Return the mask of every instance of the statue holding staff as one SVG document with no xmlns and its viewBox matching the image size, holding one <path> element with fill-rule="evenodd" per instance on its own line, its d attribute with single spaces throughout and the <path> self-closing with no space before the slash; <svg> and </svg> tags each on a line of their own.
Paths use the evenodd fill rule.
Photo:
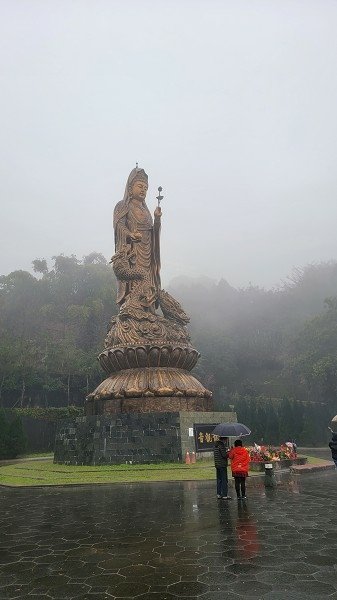
<svg viewBox="0 0 337 600">
<path fill-rule="evenodd" d="M 161 289 L 160 270 L 160 237 L 162 188 L 158 188 L 158 204 L 154 211 L 154 219 L 145 202 L 148 186 L 148 177 L 144 170 L 137 166 L 131 172 L 128 178 L 123 199 L 115 205 L 113 221 L 115 240 L 115 254 L 111 260 L 117 280 L 117 303 L 119 307 L 119 314 L 111 319 L 110 328 L 105 343 L 107 348 L 121 345 L 154 342 L 175 342 L 189 344 L 189 335 L 185 325 L 190 320 L 178 302 L 168 293 Z M 162 314 L 155 312 L 160 306 Z"/>
<path fill-rule="evenodd" d="M 124 197 L 115 207 L 113 221 L 115 237 L 115 251 L 127 251 L 129 256 L 130 269 L 134 271 L 135 279 L 122 280 L 117 277 L 117 304 L 122 306 L 137 283 L 137 273 L 142 273 L 146 278 L 148 310 L 153 313 L 157 307 L 160 289 L 160 239 L 161 209 L 158 205 L 154 212 L 154 221 L 145 201 L 148 188 L 148 177 L 143 169 L 136 167 L 131 172 L 127 181 Z"/>
</svg>

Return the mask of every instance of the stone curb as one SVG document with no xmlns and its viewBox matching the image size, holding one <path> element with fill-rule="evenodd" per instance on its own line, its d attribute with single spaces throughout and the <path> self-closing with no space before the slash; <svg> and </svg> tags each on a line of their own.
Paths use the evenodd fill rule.
<svg viewBox="0 0 337 600">
<path fill-rule="evenodd" d="M 319 471 L 334 470 L 336 465 L 332 462 L 328 462 L 328 461 L 323 463 L 317 464 L 295 465 L 291 466 L 290 468 L 290 472 L 296 474 L 310 473 Z"/>
<path fill-rule="evenodd" d="M 22 462 L 35 461 L 42 461 L 51 460 L 54 458 L 51 456 L 42 456 L 40 457 L 19 458 L 12 459 L 8 459 L 0 460 L 0 467 L 18 463 Z"/>
</svg>

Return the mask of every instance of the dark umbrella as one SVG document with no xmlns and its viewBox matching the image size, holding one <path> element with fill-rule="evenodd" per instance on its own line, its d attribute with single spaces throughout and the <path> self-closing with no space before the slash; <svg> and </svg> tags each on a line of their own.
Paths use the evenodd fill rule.
<svg viewBox="0 0 337 600">
<path fill-rule="evenodd" d="M 239 423 L 234 423 L 228 422 L 230 423 L 221 423 L 217 425 L 214 429 L 212 433 L 221 437 L 232 437 L 245 436 L 250 435 L 251 431 L 248 427 L 243 424 Z"/>
</svg>

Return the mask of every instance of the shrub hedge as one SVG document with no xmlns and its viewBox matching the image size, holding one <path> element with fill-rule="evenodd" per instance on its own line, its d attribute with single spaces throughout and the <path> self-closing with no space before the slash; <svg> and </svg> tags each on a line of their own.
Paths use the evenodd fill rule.
<svg viewBox="0 0 337 600">
<path fill-rule="evenodd" d="M 27 441 L 24 433 L 21 419 L 19 415 L 12 415 L 12 417 L 8 417 L 4 410 L 0 410 L 0 459 L 12 459 L 25 452 Z"/>
<path fill-rule="evenodd" d="M 12 412 L 21 417 L 29 417 L 37 419 L 41 419 L 49 421 L 55 422 L 59 420 L 68 418 L 72 418 L 83 415 L 84 411 L 82 407 L 70 406 L 65 407 L 54 407 L 44 408 L 40 407 L 22 408 L 18 408 L 12 409 L 11 413 Z"/>
</svg>

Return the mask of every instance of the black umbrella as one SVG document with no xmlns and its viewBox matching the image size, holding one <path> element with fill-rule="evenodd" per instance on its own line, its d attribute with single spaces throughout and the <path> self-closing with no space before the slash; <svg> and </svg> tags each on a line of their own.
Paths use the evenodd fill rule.
<svg viewBox="0 0 337 600">
<path fill-rule="evenodd" d="M 221 437 L 234 437 L 245 436 L 250 435 L 251 431 L 248 427 L 243 424 L 232 422 L 234 423 L 228 422 L 230 423 L 221 423 L 217 425 L 214 429 L 212 433 Z"/>
</svg>

